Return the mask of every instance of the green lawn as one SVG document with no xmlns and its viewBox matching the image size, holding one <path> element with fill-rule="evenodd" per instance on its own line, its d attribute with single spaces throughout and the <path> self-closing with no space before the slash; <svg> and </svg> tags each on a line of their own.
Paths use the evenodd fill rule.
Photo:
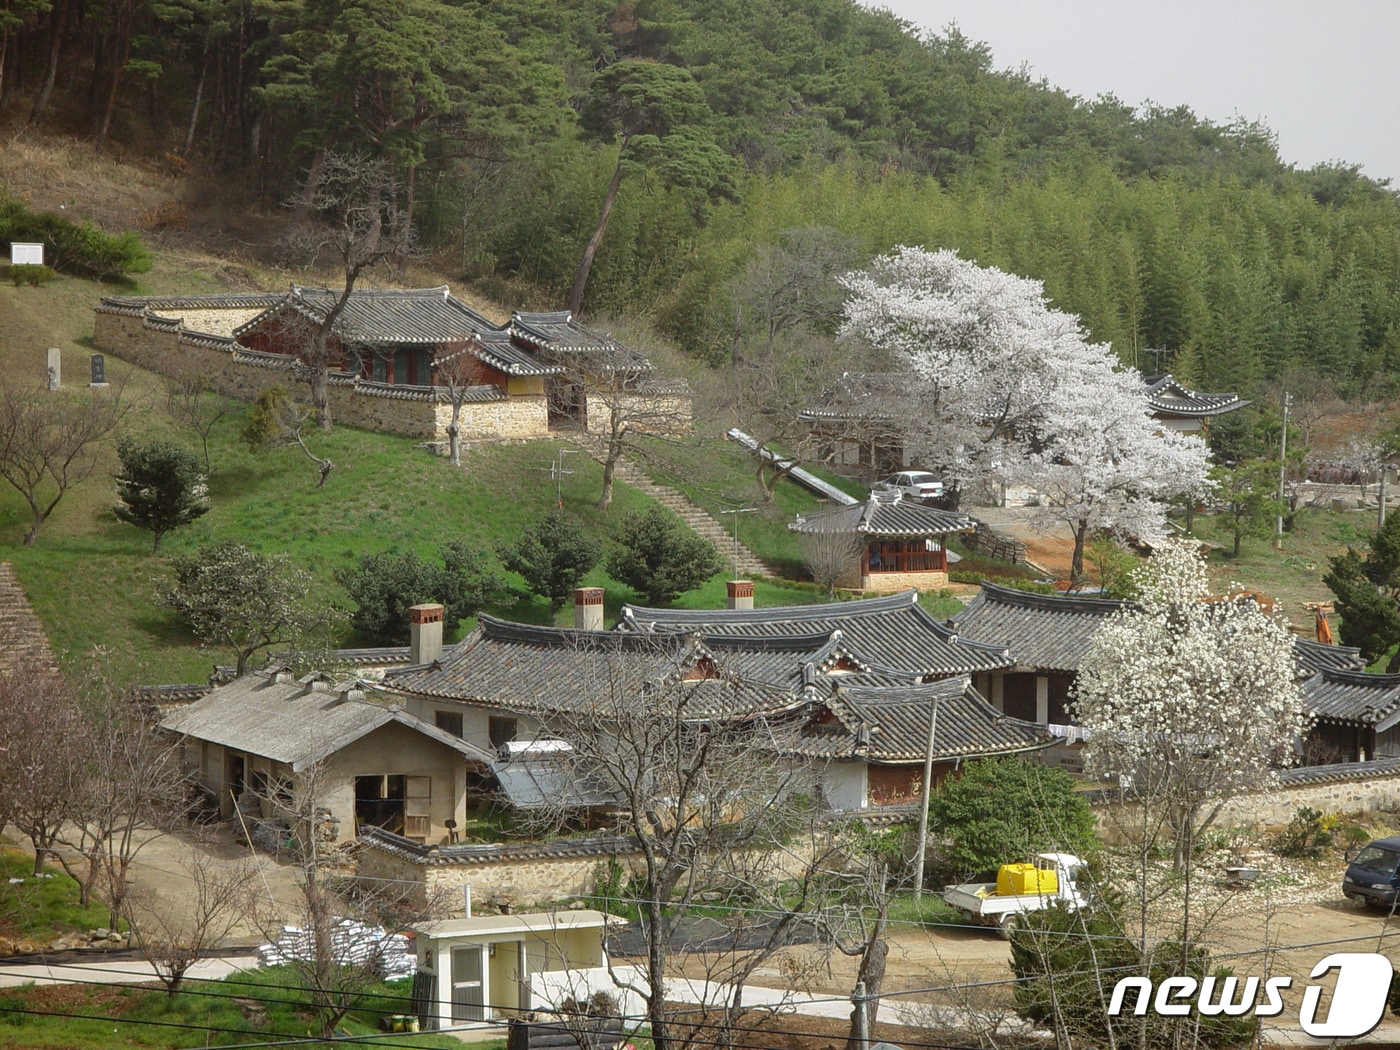
<svg viewBox="0 0 1400 1050">
<path fill-rule="evenodd" d="M 190 982 L 187 990 L 171 998 L 162 991 L 124 986 L 61 988 L 19 987 L 0 991 L 0 1046 L 11 1048 L 82 1046 L 86 1050 L 151 1047 L 185 1048 L 259 1042 L 275 1037 L 304 1038 L 316 1031 L 316 1019 L 305 993 L 296 988 L 296 974 L 286 967 L 253 971 L 221 981 Z M 400 1047 L 460 1048 L 463 1044 L 453 1036 L 429 1034 L 383 1036 L 375 1024 L 382 1015 L 409 1013 L 410 980 L 384 982 L 371 988 L 337 1030 L 351 1037 L 375 1037 Z M 502 1050 L 504 1039 L 473 1044 L 487 1050 Z"/>
<path fill-rule="evenodd" d="M 0 847 L 0 934 L 7 933 L 35 941 L 45 941 L 77 931 L 82 932 L 106 926 L 110 915 L 107 906 L 99 901 L 85 907 L 79 905 L 79 885 L 51 860 L 38 878 L 33 873 L 33 854 L 22 850 Z"/>
</svg>

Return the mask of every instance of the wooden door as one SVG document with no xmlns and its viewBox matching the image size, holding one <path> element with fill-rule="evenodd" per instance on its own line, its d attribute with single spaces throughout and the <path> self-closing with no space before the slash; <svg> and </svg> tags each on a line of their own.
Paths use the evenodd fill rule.
<svg viewBox="0 0 1400 1050">
<path fill-rule="evenodd" d="M 426 776 L 405 776 L 404 818 L 404 836 L 424 843 L 430 834 L 431 778 Z"/>
</svg>

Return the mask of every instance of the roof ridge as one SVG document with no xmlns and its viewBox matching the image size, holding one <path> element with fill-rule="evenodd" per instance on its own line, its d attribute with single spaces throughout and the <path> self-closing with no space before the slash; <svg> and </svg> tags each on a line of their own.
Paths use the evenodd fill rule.
<svg viewBox="0 0 1400 1050">
<path fill-rule="evenodd" d="M 1094 613 L 1109 613 L 1133 605 L 1130 601 L 1122 599 L 1095 598 L 1087 596 L 1038 593 L 992 583 L 984 580 L 981 586 L 981 596 L 1008 604 L 1045 609 L 1050 611 Z"/>
</svg>

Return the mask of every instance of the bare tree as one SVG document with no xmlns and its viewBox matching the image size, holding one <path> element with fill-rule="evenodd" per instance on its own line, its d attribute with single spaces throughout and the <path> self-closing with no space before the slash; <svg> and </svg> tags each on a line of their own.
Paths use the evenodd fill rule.
<svg viewBox="0 0 1400 1050">
<path fill-rule="evenodd" d="M 343 279 L 342 287 L 308 327 L 307 338 L 299 347 L 318 424 L 324 430 L 332 427 L 328 388 L 330 366 L 339 354 L 337 336 L 342 343 L 350 333 L 337 331 L 339 321 L 362 273 L 380 264 L 399 263 L 414 249 L 415 239 L 410 216 L 399 204 L 400 189 L 388 160 L 327 150 L 319 155 L 300 192 L 287 204 L 312 218 L 298 226 L 291 236 L 289 246 L 313 264 L 325 254 L 337 259 Z"/>
<path fill-rule="evenodd" d="M 384 948 L 386 940 L 445 915 L 450 895 L 440 888 L 425 893 L 422 887 L 407 882 L 358 880 L 337 873 L 336 830 L 323 801 L 331 786 L 326 762 L 318 760 L 270 787 L 261 802 L 291 827 L 298 849 L 297 893 L 291 902 L 262 901 L 255 918 L 267 937 L 279 947 L 281 960 L 292 972 L 292 983 L 309 992 L 311 1006 L 318 1014 L 320 1038 L 332 1038 L 343 1019 L 384 976 Z M 283 939 L 289 923 L 299 932 L 291 942 Z"/>
<path fill-rule="evenodd" d="M 637 854 L 629 904 L 639 912 L 633 932 L 643 980 L 630 988 L 644 998 L 653 1044 L 661 1050 L 697 1043 L 725 1046 L 751 1009 L 743 1000 L 746 982 L 777 950 L 807 928 L 830 865 L 839 863 L 839 853 L 828 829 L 806 801 L 814 797 L 811 765 L 781 759 L 779 739 L 784 731 L 756 709 L 753 687 L 681 638 L 633 637 L 581 645 L 577 656 L 592 687 L 566 712 L 547 718 L 541 734 L 566 741 L 570 749 L 552 774 L 540 780 L 546 795 L 542 816 L 558 822 L 575 818 L 582 807 L 609 812 Z M 683 955 L 693 990 L 706 990 L 691 1022 L 674 1016 L 670 1002 Z M 696 922 L 696 908 L 734 908 L 733 924 L 720 928 Z"/>
<path fill-rule="evenodd" d="M 310 412 L 292 398 L 288 391 L 279 387 L 273 387 L 263 392 L 259 397 L 242 435 L 246 444 L 256 452 L 272 448 L 296 446 L 316 465 L 318 472 L 318 489 L 324 488 L 327 478 L 334 468 L 334 463 L 329 457 L 317 456 L 308 445 L 303 432 L 310 419 Z"/>
<path fill-rule="evenodd" d="M 864 543 L 861 535 L 853 532 L 835 531 L 800 533 L 800 542 L 804 563 L 817 584 L 825 589 L 828 598 L 834 597 L 837 581 L 859 560 Z"/>
<path fill-rule="evenodd" d="M 116 690 L 103 661 L 106 655 L 99 652 L 84 707 L 87 730 L 83 787 L 78 815 L 66 826 L 61 841 L 75 850 L 81 860 L 76 863 L 64 853 L 56 854 L 66 870 L 85 888 L 84 897 L 98 886 L 109 908 L 109 926 L 116 927 L 131 889 L 130 869 L 145 845 L 183 822 L 188 809 L 188 786 L 180 765 L 179 744 L 161 736 L 134 695 Z"/>
<path fill-rule="evenodd" d="M 194 433 L 200 438 L 206 472 L 210 471 L 209 437 L 215 425 L 234 410 L 235 403 L 213 391 L 206 374 L 191 369 L 167 381 L 166 388 L 165 409 L 168 415 L 177 425 Z"/>
<path fill-rule="evenodd" d="M 41 527 L 70 489 L 91 475 L 98 467 L 100 441 L 115 429 L 129 407 L 123 403 L 120 386 L 108 391 L 95 391 L 76 396 L 50 392 L 39 386 L 19 387 L 0 381 L 0 475 L 21 495 L 30 510 L 31 524 L 23 539 L 24 546 L 32 546 Z"/>
<path fill-rule="evenodd" d="M 651 454 L 639 437 L 676 435 L 689 429 L 691 422 L 691 391 L 685 380 L 654 377 L 650 362 L 643 356 L 617 343 L 590 352 L 573 352 L 558 363 L 565 366 L 564 382 L 583 400 L 582 410 L 585 433 L 579 440 L 603 467 L 603 479 L 598 508 L 605 509 L 611 504 L 614 479 L 618 464 L 628 452 L 640 458 Z"/>
<path fill-rule="evenodd" d="M 447 428 L 450 462 L 455 467 L 460 467 L 460 423 L 461 411 L 467 400 L 471 388 L 482 385 L 483 369 L 480 362 L 466 350 L 464 345 L 455 342 L 439 347 L 432 364 L 437 384 L 451 405 L 451 417 Z"/>
<path fill-rule="evenodd" d="M 86 727 L 73 698 L 55 667 L 25 660 L 0 675 L 0 827 L 8 822 L 30 839 L 35 851 L 34 874 L 42 873 L 46 856 L 52 853 L 66 824 L 81 811 L 84 782 L 83 775 L 88 744 Z"/>
<path fill-rule="evenodd" d="M 178 993 L 190 969 L 201 957 L 224 944 L 244 920 L 252 905 L 251 885 L 258 871 L 248 859 L 226 863 L 197 848 L 191 848 L 179 864 L 191 883 L 175 900 L 163 899 L 151 892 L 130 895 L 123 903 L 122 912 L 132 932 L 132 941 L 153 969 L 171 997 Z"/>
</svg>

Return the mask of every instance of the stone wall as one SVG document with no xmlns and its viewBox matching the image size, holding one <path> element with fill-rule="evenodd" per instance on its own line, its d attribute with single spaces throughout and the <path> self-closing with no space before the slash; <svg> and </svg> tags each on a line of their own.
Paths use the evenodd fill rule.
<svg viewBox="0 0 1400 1050">
<path fill-rule="evenodd" d="M 288 358 L 249 351 L 229 338 L 186 330 L 179 319 L 104 306 L 95 311 L 94 346 L 141 367 L 171 377 L 194 371 L 206 375 L 212 390 L 249 402 L 271 387 L 293 388 L 298 382 L 295 362 Z M 388 387 L 370 382 L 333 381 L 327 390 L 333 418 L 344 425 L 446 443 L 451 405 L 434 399 L 422 388 Z M 522 440 L 549 436 L 546 398 L 539 382 L 526 385 L 539 391 L 464 405 L 459 423 L 463 441 Z"/>
<path fill-rule="evenodd" d="M 605 434 L 610 431 L 613 401 L 630 428 L 646 433 L 665 434 L 676 434 L 688 432 L 692 421 L 692 399 L 687 395 L 623 395 L 619 396 L 585 393 L 586 409 L 586 427 L 589 432 Z"/>
<path fill-rule="evenodd" d="M 1327 813 L 1360 818 L 1378 812 L 1400 812 L 1400 759 L 1383 759 L 1369 762 L 1295 768 L 1281 773 L 1277 784 L 1269 789 L 1237 797 L 1224 805 L 1215 821 L 1215 827 L 1255 826 L 1277 831 L 1287 825 L 1300 807 L 1306 806 Z M 1107 804 L 1101 797 L 1094 799 L 1095 808 L 1100 810 L 1100 830 L 1113 836 L 1114 823 L 1102 811 Z"/>
<path fill-rule="evenodd" d="M 861 575 L 858 561 L 837 580 L 837 587 L 882 592 L 904 591 L 913 588 L 921 591 L 940 590 L 948 586 L 947 572 L 941 571 L 929 571 L 905 573 L 881 573 Z"/>
</svg>

